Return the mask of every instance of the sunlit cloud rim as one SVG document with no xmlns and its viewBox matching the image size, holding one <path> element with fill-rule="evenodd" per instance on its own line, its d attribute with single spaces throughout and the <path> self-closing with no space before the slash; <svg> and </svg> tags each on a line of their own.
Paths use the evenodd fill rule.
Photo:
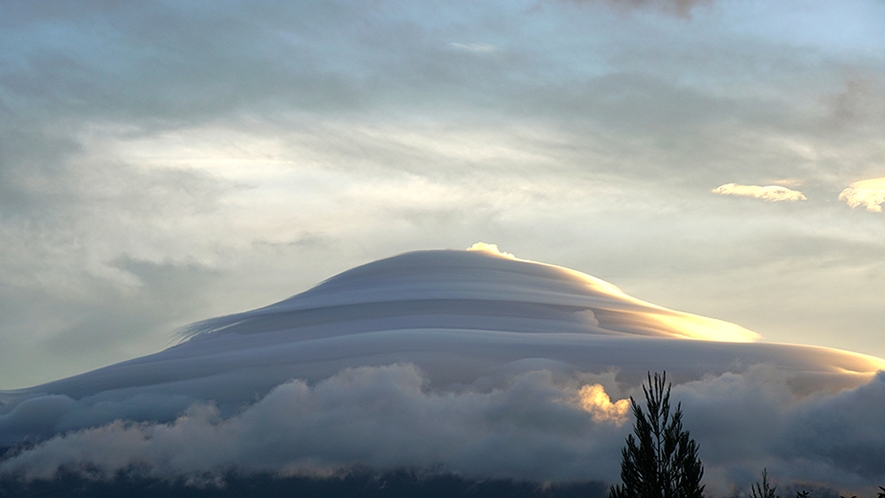
<svg viewBox="0 0 885 498">
<path fill-rule="evenodd" d="M 867 211 L 874 212 L 882 212 L 881 206 L 885 201 L 885 177 L 857 181 L 851 184 L 839 194 L 838 199 L 846 203 L 849 207 L 854 208 L 863 206 Z"/>
</svg>

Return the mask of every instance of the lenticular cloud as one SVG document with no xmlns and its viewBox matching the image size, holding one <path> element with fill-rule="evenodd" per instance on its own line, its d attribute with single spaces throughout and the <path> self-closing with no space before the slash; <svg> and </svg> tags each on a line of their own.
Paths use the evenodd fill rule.
<svg viewBox="0 0 885 498">
<path fill-rule="evenodd" d="M 647 371 L 666 370 L 675 383 L 673 395 L 683 402 L 687 426 L 700 443 L 710 489 L 724 490 L 753 478 L 764 465 L 788 479 L 864 487 L 885 478 L 885 377 L 883 360 L 840 350 L 759 342 L 757 334 L 730 323 L 662 308 L 630 297 L 612 285 L 579 272 L 502 255 L 491 245 L 477 245 L 472 251 L 417 251 L 361 266 L 334 277 L 301 294 L 264 308 L 205 321 L 189 326 L 181 343 L 161 352 L 27 389 L 0 393 L 0 445 L 27 444 L 0 460 L 0 473 L 26 479 L 51 478 L 60 470 L 84 469 L 109 475 L 135 468 L 157 477 L 201 476 L 229 471 L 324 475 L 357 465 L 383 469 L 406 467 L 436 468 L 472 476 L 524 478 L 543 481 L 618 480 L 619 449 L 630 429 L 627 397 L 635 394 Z"/>
</svg>

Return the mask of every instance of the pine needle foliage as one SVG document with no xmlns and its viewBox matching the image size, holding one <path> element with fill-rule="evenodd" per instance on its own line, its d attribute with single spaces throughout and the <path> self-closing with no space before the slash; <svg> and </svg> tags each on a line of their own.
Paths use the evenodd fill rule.
<svg viewBox="0 0 885 498">
<path fill-rule="evenodd" d="M 642 386 L 646 401 L 644 410 L 631 396 L 632 413 L 635 419 L 633 434 L 628 435 L 625 446 L 622 450 L 621 475 L 622 484 L 610 488 L 610 498 L 703 498 L 704 486 L 700 484 L 703 474 L 703 466 L 698 455 L 698 446 L 683 427 L 681 402 L 671 414 L 670 394 L 671 386 L 666 380 L 666 372 L 652 375 L 649 371 L 647 384 Z"/>
<path fill-rule="evenodd" d="M 767 474 L 767 469 L 763 469 L 762 477 L 763 477 L 761 484 L 757 482 L 751 488 L 752 494 L 751 492 L 750 498 L 781 498 L 776 493 L 777 486 L 772 487 L 768 481 Z"/>
</svg>

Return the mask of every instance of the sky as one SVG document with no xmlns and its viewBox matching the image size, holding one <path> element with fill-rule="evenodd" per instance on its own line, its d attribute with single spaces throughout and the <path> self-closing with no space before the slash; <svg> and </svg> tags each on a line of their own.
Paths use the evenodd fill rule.
<svg viewBox="0 0 885 498">
<path fill-rule="evenodd" d="M 126 4 L 96 2 L 4 2 L 0 14 L 0 389 L 30 386 L 160 350 L 175 342 L 175 330 L 196 320 L 255 308 L 289 297 L 354 266 L 415 249 L 465 248 L 484 240 L 522 258 L 570 267 L 609 281 L 631 295 L 659 305 L 737 323 L 771 341 L 829 346 L 885 357 L 883 282 L 885 278 L 885 156 L 885 1 L 812 1 L 571 0 L 445 1 L 154 2 Z"/>
</svg>

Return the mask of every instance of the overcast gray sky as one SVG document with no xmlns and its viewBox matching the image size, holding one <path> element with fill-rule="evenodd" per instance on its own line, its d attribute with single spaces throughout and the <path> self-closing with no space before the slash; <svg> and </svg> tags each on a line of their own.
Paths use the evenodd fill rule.
<svg viewBox="0 0 885 498">
<path fill-rule="evenodd" d="M 257 307 L 290 296 L 355 265 L 410 250 L 466 247 L 483 240 L 523 258 L 566 266 L 606 279 L 637 297 L 667 307 L 728 320 L 758 332 L 768 341 L 826 345 L 885 357 L 885 216 L 878 206 L 885 201 L 885 7 L 881 0 L 818 1 L 562 0 L 493 1 L 103 2 L 5 2 L 0 8 L 0 388 L 22 387 L 163 349 L 176 328 L 198 319 Z"/>
</svg>

